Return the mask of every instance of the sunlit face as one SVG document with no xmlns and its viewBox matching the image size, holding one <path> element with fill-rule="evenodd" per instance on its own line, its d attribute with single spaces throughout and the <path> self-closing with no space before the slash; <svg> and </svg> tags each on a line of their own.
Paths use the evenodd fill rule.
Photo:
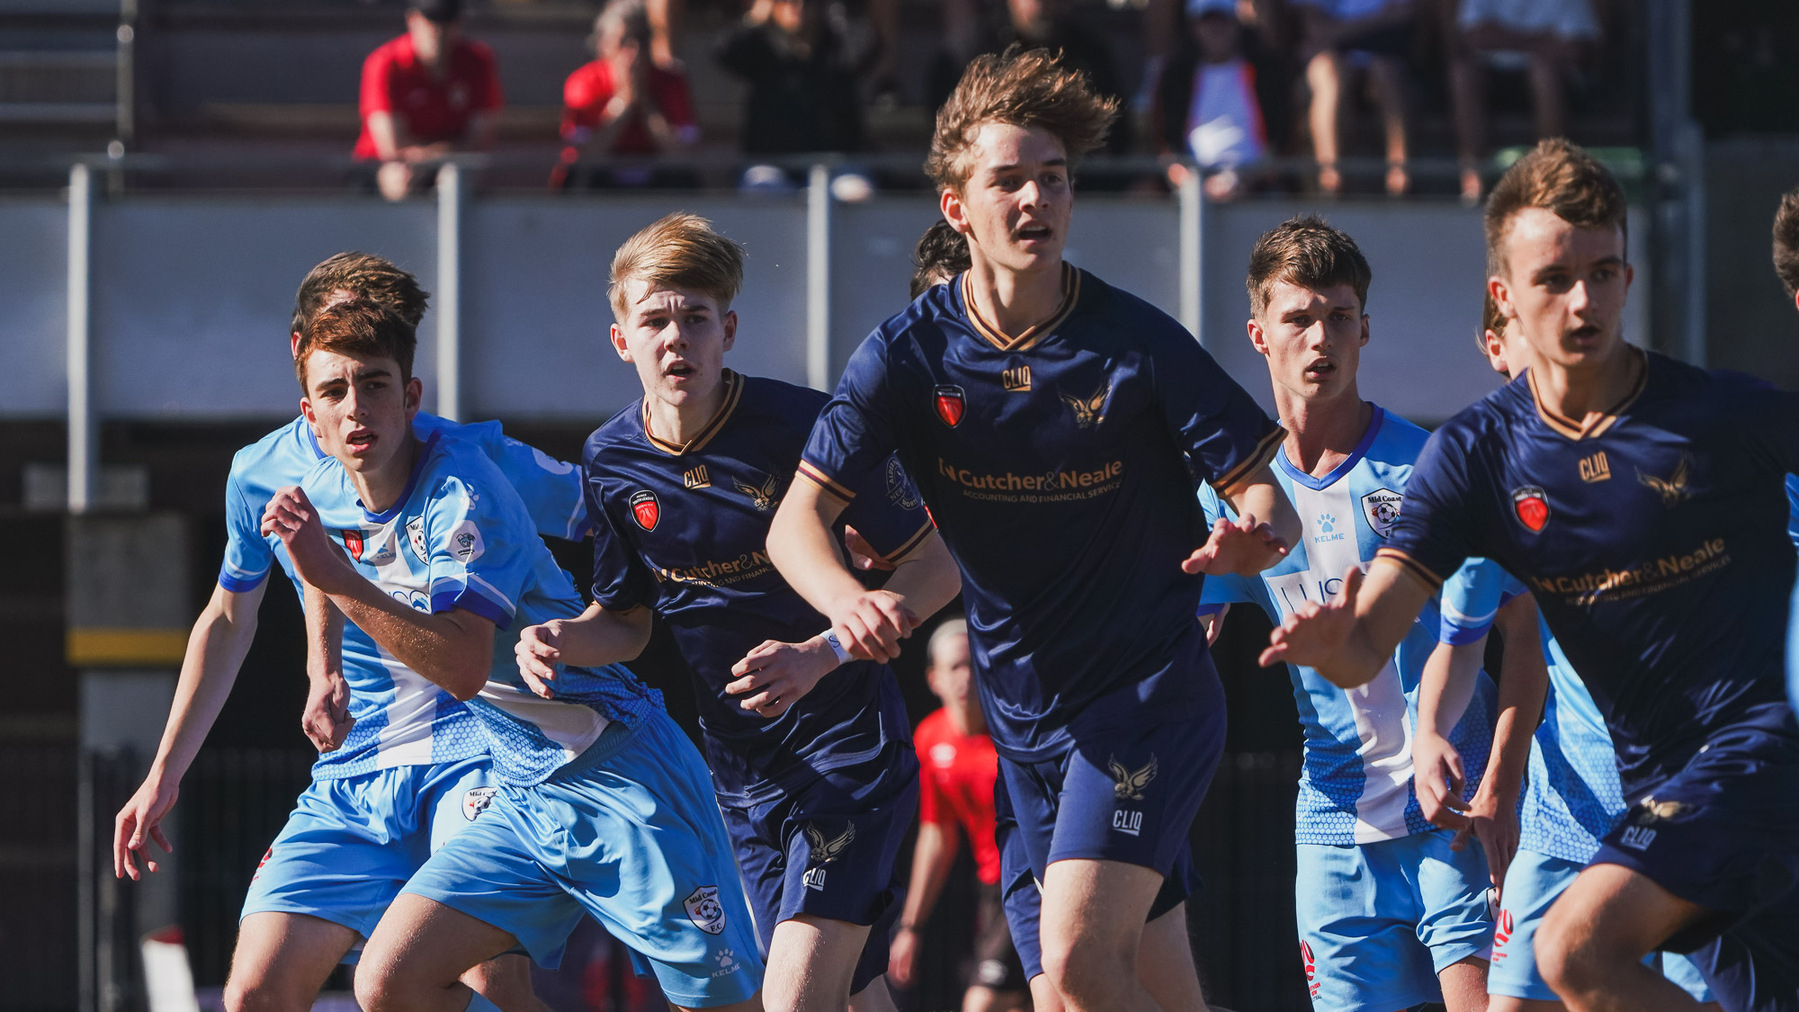
<svg viewBox="0 0 1799 1012">
<path fill-rule="evenodd" d="M 732 345 L 737 324 L 735 312 L 720 307 L 714 297 L 692 290 L 661 285 L 633 278 L 624 285 L 626 312 L 624 322 L 611 326 L 611 341 L 621 359 L 634 365 L 646 396 L 675 407 L 706 402 L 718 389 L 722 373 L 722 356 Z"/>
<path fill-rule="evenodd" d="M 1304 401 L 1327 400 L 1354 389 L 1360 351 L 1369 339 L 1368 320 L 1353 287 L 1345 282 L 1317 289 L 1278 279 L 1269 285 L 1267 303 L 1261 315 L 1248 321 L 1248 332 L 1253 345 L 1266 359 L 1275 386 Z"/>
<path fill-rule="evenodd" d="M 970 151 L 964 156 L 972 170 L 960 191 L 949 189 L 940 195 L 942 212 L 953 228 L 968 237 L 972 255 L 1017 274 L 1060 266 L 1072 211 L 1067 154 L 1060 140 L 1046 130 L 1003 123 L 986 123 L 978 128 Z"/>
<path fill-rule="evenodd" d="M 971 656 L 966 634 L 947 636 L 936 644 L 927 673 L 928 683 L 933 693 L 947 706 L 963 707 L 969 704 L 972 677 Z"/>
<path fill-rule="evenodd" d="M 418 378 L 403 379 L 398 363 L 390 358 L 316 350 L 307 354 L 302 412 L 322 448 L 350 471 L 365 474 L 380 474 L 393 463 L 410 438 L 412 420 L 418 409 L 423 386 Z"/>
<path fill-rule="evenodd" d="M 1626 262 L 1622 230 L 1614 227 L 1579 228 L 1544 208 L 1525 208 L 1513 216 L 1502 240 L 1505 265 L 1500 275 L 1489 280 L 1489 287 L 1507 324 L 1505 331 L 1528 345 L 1533 361 L 1569 369 L 1591 368 L 1604 364 L 1623 349 L 1622 318 L 1633 270 Z"/>
</svg>

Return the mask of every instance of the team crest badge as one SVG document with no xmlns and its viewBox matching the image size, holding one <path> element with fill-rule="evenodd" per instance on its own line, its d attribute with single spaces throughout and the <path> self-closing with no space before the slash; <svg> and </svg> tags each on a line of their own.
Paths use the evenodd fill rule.
<svg viewBox="0 0 1799 1012">
<path fill-rule="evenodd" d="M 713 885 L 697 887 L 683 902 L 685 910 L 692 922 L 704 932 L 715 935 L 721 934 L 726 926 L 726 915 L 724 909 L 718 900 L 718 886 Z"/>
<path fill-rule="evenodd" d="M 814 865 L 831 863 L 839 857 L 856 838 L 856 830 L 853 822 L 847 823 L 843 832 L 835 837 L 827 839 L 815 823 L 807 822 L 803 828 L 809 851 L 809 863 Z"/>
<path fill-rule="evenodd" d="M 632 494 L 628 502 L 633 516 L 640 527 L 647 531 L 653 531 L 659 522 L 659 502 L 653 490 L 643 489 Z"/>
<path fill-rule="evenodd" d="M 771 474 L 759 485 L 753 485 L 732 476 L 731 480 L 734 488 L 750 498 L 751 502 L 758 511 L 767 512 L 776 508 L 779 504 L 782 491 L 780 474 Z"/>
<path fill-rule="evenodd" d="M 421 562 L 429 563 L 429 554 L 426 548 L 422 516 L 416 516 L 407 522 L 406 529 L 409 542 L 415 554 Z"/>
<path fill-rule="evenodd" d="M 961 387 L 954 385 L 938 385 L 934 392 L 934 407 L 939 418 L 947 425 L 953 428 L 959 424 L 965 412 L 965 394 Z"/>
<path fill-rule="evenodd" d="M 1390 489 L 1383 487 L 1361 497 L 1360 501 L 1365 520 L 1373 531 L 1384 539 L 1390 537 L 1393 528 L 1399 516 L 1403 495 Z"/>
<path fill-rule="evenodd" d="M 1544 490 L 1537 486 L 1522 486 L 1512 493 L 1515 516 L 1532 533 L 1540 532 L 1546 525 L 1550 515 L 1550 511 Z"/>
<path fill-rule="evenodd" d="M 1152 754 L 1147 765 L 1137 770 L 1133 771 L 1117 761 L 1115 757 L 1109 759 L 1108 772 L 1114 780 L 1115 799 L 1120 800 L 1140 801 L 1144 799 L 1143 790 L 1156 776 L 1158 769 L 1157 758 Z"/>
<path fill-rule="evenodd" d="M 910 510 L 918 508 L 921 504 L 920 496 L 897 457 L 889 457 L 884 474 L 887 494 L 891 502 L 899 509 Z"/>
<path fill-rule="evenodd" d="M 497 793 L 497 788 L 489 786 L 472 788 L 466 791 L 462 803 L 462 810 L 466 820 L 473 821 L 491 805 L 493 799 Z"/>
<path fill-rule="evenodd" d="M 361 561 L 364 550 L 364 536 L 360 530 L 342 530 L 342 535 L 345 547 L 354 560 Z"/>
</svg>

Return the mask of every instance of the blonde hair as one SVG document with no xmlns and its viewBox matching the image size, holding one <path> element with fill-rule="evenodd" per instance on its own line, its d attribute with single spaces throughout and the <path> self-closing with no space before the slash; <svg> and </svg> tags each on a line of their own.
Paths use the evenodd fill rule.
<svg viewBox="0 0 1799 1012">
<path fill-rule="evenodd" d="M 939 190 L 960 190 L 972 172 L 967 158 L 979 128 L 990 122 L 1044 130 L 1061 141 L 1071 165 L 1079 157 L 1100 147 L 1119 112 L 1118 99 L 1098 94 L 1083 73 L 1061 66 L 1057 54 L 1045 49 L 1026 49 L 1015 43 L 1000 55 L 984 54 L 970 63 L 952 94 L 938 112 L 925 170 Z"/>
<path fill-rule="evenodd" d="M 608 295 L 616 320 L 622 324 L 628 316 L 625 287 L 630 280 L 644 280 L 653 284 L 690 289 L 715 299 L 721 312 L 726 309 L 742 287 L 744 253 L 740 245 L 714 230 L 710 220 L 688 212 L 673 212 L 631 236 L 616 251 L 611 264 Z"/>
</svg>

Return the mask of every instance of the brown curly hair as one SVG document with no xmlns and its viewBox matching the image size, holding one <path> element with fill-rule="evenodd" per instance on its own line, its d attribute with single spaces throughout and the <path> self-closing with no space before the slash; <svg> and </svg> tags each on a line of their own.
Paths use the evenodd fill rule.
<svg viewBox="0 0 1799 1012">
<path fill-rule="evenodd" d="M 1070 162 L 1100 147 L 1119 112 L 1118 99 L 1098 94 L 1083 73 L 1062 66 L 1058 54 L 1046 49 L 1026 49 L 1016 42 L 999 55 L 983 54 L 970 63 L 950 97 L 938 111 L 930 152 L 923 168 L 939 190 L 960 190 L 972 170 L 966 159 L 980 126 L 994 122 L 1043 129 L 1061 140 Z"/>
</svg>

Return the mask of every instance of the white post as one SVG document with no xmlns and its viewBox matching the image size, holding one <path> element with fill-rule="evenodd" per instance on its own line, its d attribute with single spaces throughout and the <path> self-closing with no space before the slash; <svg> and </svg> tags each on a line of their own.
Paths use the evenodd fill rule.
<svg viewBox="0 0 1799 1012">
<path fill-rule="evenodd" d="M 92 400 L 90 308 L 89 288 L 91 265 L 91 214 L 94 192 L 91 169 L 80 162 L 71 168 L 67 228 L 67 439 L 67 506 L 70 514 L 83 514 L 93 506 L 96 494 L 96 438 Z"/>
<path fill-rule="evenodd" d="M 436 303 L 437 363 L 437 393 L 436 414 L 453 422 L 461 419 L 460 395 L 461 353 L 460 330 L 460 222 L 462 206 L 462 186 L 458 164 L 446 161 L 439 169 L 436 183 L 438 199 L 438 261 Z"/>
<path fill-rule="evenodd" d="M 1180 321 L 1203 345 L 1205 338 L 1203 331 L 1202 224 L 1204 202 L 1200 169 L 1196 166 L 1190 166 L 1177 191 L 1179 222 L 1179 297 Z"/>
<path fill-rule="evenodd" d="M 807 197 L 807 384 L 823 392 L 830 390 L 830 300 L 831 290 L 830 253 L 831 204 L 829 166 L 817 164 L 810 169 Z"/>
</svg>

